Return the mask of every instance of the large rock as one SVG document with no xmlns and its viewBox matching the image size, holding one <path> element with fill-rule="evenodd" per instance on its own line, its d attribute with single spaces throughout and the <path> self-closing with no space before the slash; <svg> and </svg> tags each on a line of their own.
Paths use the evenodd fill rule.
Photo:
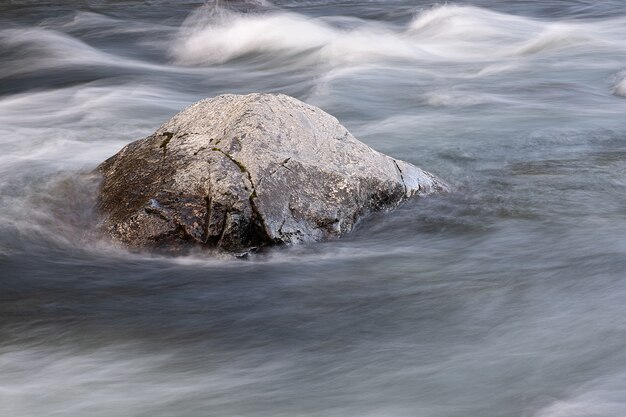
<svg viewBox="0 0 626 417">
<path fill-rule="evenodd" d="M 102 229 L 116 240 L 133 247 L 158 247 L 173 249 L 194 244 L 234 251 L 270 244 L 317 241 L 338 237 L 351 231 L 359 219 L 371 212 L 394 207 L 408 198 L 444 190 L 446 186 L 432 175 L 410 164 L 379 153 L 356 139 L 333 117 L 321 110 L 284 95 L 252 94 L 248 95 L 224 95 L 198 102 L 179 113 L 149 137 L 133 142 L 98 167 L 103 177 L 98 204 L 103 214 Z"/>
</svg>

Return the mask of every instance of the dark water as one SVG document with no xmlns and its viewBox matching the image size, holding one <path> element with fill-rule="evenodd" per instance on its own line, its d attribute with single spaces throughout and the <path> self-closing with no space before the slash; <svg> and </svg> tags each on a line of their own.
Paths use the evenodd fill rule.
<svg viewBox="0 0 626 417">
<path fill-rule="evenodd" d="M 0 416 L 330 416 L 389 417 L 418 416 L 623 417 L 626 411 L 626 6 L 623 1 L 561 0 L 481 0 L 441 5 L 428 1 L 279 1 L 268 3 L 139 0 L 43 1 L 10 0 L 0 3 Z M 271 251 L 248 261 L 197 255 L 175 259 L 129 253 L 93 238 L 93 180 L 82 176 L 129 141 L 145 136 L 183 107 L 208 95 L 257 92 L 285 92 L 334 114 L 358 137 L 378 150 L 412 162 L 445 178 L 456 189 L 451 195 L 420 201 L 388 216 L 373 216 L 345 240 Z"/>
</svg>

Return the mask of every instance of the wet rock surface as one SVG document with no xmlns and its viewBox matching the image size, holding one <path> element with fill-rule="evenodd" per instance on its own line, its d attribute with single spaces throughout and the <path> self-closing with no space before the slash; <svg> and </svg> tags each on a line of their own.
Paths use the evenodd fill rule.
<svg viewBox="0 0 626 417">
<path fill-rule="evenodd" d="M 447 186 L 431 174 L 410 164 L 379 153 L 356 139 L 335 118 L 319 109 L 285 95 L 251 94 L 247 95 L 224 95 L 198 102 L 179 113 L 148 137 L 129 144 L 97 168 L 102 177 L 98 206 L 103 216 L 100 228 L 115 240 L 133 248 L 158 248 L 174 250 L 191 246 L 214 247 L 236 252 L 265 245 L 317 241 L 338 237 L 351 231 L 359 219 L 371 212 L 393 208 L 406 199 L 445 190 Z"/>
</svg>

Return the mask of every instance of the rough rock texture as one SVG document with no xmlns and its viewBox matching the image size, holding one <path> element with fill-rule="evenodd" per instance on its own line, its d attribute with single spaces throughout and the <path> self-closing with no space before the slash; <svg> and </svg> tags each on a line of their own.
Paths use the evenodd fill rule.
<svg viewBox="0 0 626 417">
<path fill-rule="evenodd" d="M 446 186 L 432 175 L 410 164 L 379 153 L 356 139 L 333 117 L 319 109 L 285 95 L 252 94 L 244 96 L 226 95 L 200 101 L 179 113 L 149 137 L 133 142 L 97 167 L 103 177 L 98 204 L 103 214 L 102 229 L 117 240 L 136 248 L 155 247 L 174 249 L 193 244 L 239 251 L 268 244 L 291 243 L 329 239 L 350 232 L 361 217 L 373 211 L 394 207 L 407 198 L 445 190 Z"/>
</svg>

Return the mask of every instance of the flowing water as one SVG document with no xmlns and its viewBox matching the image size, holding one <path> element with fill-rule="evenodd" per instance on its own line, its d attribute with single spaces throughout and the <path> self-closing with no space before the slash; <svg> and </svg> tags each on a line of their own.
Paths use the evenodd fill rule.
<svg viewBox="0 0 626 417">
<path fill-rule="evenodd" d="M 429 417 L 458 416 L 580 417 L 626 416 L 626 4 L 620 0 L 477 0 L 439 4 L 422 0 L 204 2 L 191 0 L 8 0 L 0 3 L 0 413 L 1 417 L 43 416 L 246 416 Z M 148 135 L 172 115 L 198 99 L 225 93 L 282 92 L 325 109 L 375 149 L 417 164 L 450 182 L 453 193 L 408 204 L 392 214 L 371 216 L 351 235 L 339 241 L 269 250 L 243 262 L 226 256 L 196 254 L 177 259 L 129 252 L 94 237 L 93 195 L 98 179 L 85 174 L 128 142 Z"/>
</svg>

